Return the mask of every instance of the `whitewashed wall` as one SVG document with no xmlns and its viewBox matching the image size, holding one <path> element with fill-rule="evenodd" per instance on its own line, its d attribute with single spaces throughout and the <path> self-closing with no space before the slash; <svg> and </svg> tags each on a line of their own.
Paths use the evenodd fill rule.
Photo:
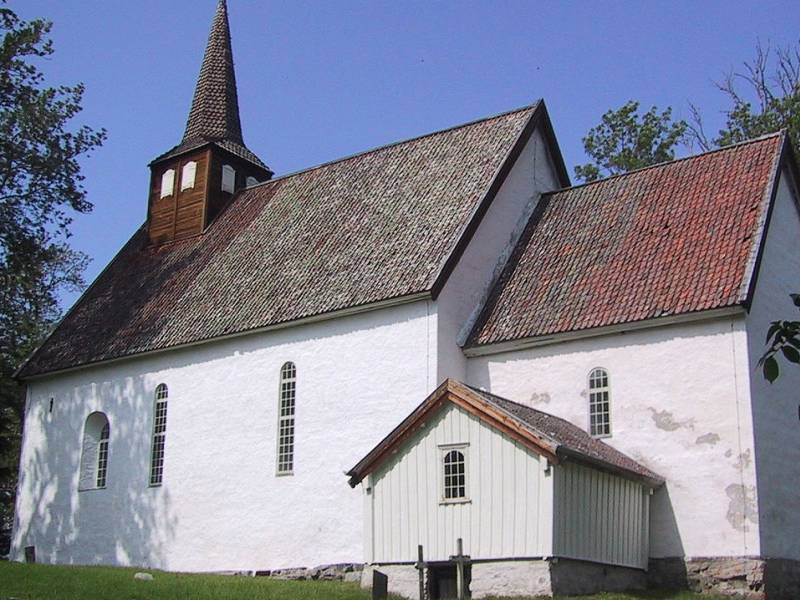
<svg viewBox="0 0 800 600">
<path fill-rule="evenodd" d="M 362 560 L 361 494 L 347 485 L 344 473 L 435 388 L 435 318 L 425 300 L 412 304 L 100 366 L 32 382 L 30 387 L 12 558 L 21 559 L 24 545 L 36 545 L 38 559 L 47 562 L 149 565 L 174 570 L 201 570 L 275 568 Z M 95 410 L 107 413 L 111 428 L 107 490 L 78 491 L 81 436 L 86 417 Z M 296 450 L 294 476 L 276 477 L 276 440 L 279 370 L 288 359 L 297 365 Z M 154 390 L 162 382 L 169 386 L 168 424 L 163 487 L 147 487 Z M 52 415 L 47 412 L 50 396 L 56 401 Z"/>
<path fill-rule="evenodd" d="M 423 544 L 426 560 L 446 560 L 456 552 L 456 539 L 462 537 L 464 552 L 474 559 L 549 556 L 552 548 L 552 477 L 545 473 L 546 460 L 499 433 L 462 409 L 448 403 L 414 438 L 405 444 L 398 454 L 381 467 L 371 479 L 372 492 L 365 496 L 366 513 L 373 524 L 367 527 L 366 560 L 375 563 L 417 560 L 417 544 Z M 467 443 L 467 487 L 468 503 L 442 504 L 442 457 L 440 444 Z"/>
<path fill-rule="evenodd" d="M 800 292 L 800 221 L 788 178 L 785 172 L 780 183 L 773 214 L 770 223 L 753 302 L 747 320 L 749 348 L 749 384 L 753 400 L 752 409 L 755 432 L 755 455 L 748 458 L 755 461 L 759 489 L 757 506 L 761 537 L 761 552 L 767 556 L 800 560 L 800 495 L 797 490 L 800 476 L 800 367 L 781 359 L 781 375 L 775 383 L 768 384 L 755 364 L 766 349 L 765 340 L 770 321 L 781 319 L 798 320 L 798 311 L 788 294 Z M 747 508 L 753 512 L 757 507 L 750 503 Z"/>
<path fill-rule="evenodd" d="M 468 383 L 564 418 L 585 429 L 588 425 L 588 373 L 600 365 L 610 372 L 612 424 L 613 436 L 605 440 L 667 479 L 667 484 L 656 492 L 651 501 L 651 557 L 756 555 L 760 552 L 756 497 L 752 426 L 748 385 L 749 364 L 743 317 L 735 316 L 704 322 L 695 322 L 570 341 L 552 345 L 468 359 Z"/>
<path fill-rule="evenodd" d="M 560 187 L 549 151 L 549 147 L 538 128 L 533 133 L 497 194 L 436 302 L 438 333 L 438 358 L 437 383 L 449 377 L 462 381 L 466 376 L 466 361 L 459 344 L 468 333 L 494 278 L 498 276 L 542 193 Z"/>
<path fill-rule="evenodd" d="M 554 469 L 554 525 L 553 544 L 555 556 L 646 569 L 649 555 L 649 489 L 640 483 L 566 461 Z"/>
</svg>

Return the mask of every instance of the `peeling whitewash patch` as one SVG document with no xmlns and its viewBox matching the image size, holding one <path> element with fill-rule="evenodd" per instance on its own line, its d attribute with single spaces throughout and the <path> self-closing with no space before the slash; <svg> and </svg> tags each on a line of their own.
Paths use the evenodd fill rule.
<svg viewBox="0 0 800 600">
<path fill-rule="evenodd" d="M 549 393 L 545 392 L 539 393 L 535 392 L 530 395 L 529 400 L 531 404 L 547 404 L 551 402 L 551 398 Z"/>
<path fill-rule="evenodd" d="M 667 431 L 675 431 L 682 428 L 694 429 L 695 422 L 695 418 L 690 418 L 680 421 L 676 420 L 672 412 L 666 410 L 658 411 L 650 406 L 648 409 L 651 413 L 653 420 L 657 428 Z"/>
<path fill-rule="evenodd" d="M 714 445 L 720 441 L 720 437 L 718 434 L 711 432 L 705 434 L 698 437 L 695 442 L 698 445 L 705 444 Z"/>
<path fill-rule="evenodd" d="M 738 484 L 730 484 L 725 491 L 730 500 L 726 518 L 733 528 L 739 531 L 748 531 L 748 522 L 753 523 L 757 523 L 757 511 L 755 501 L 755 487 Z"/>
</svg>

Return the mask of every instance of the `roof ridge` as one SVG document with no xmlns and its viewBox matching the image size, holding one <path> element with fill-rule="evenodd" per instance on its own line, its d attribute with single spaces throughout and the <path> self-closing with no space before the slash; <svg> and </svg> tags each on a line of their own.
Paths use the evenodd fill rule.
<svg viewBox="0 0 800 600">
<path fill-rule="evenodd" d="M 423 134 L 400 140 L 357 152 L 311 166 L 293 171 L 249 187 L 246 189 L 252 189 L 308 172 L 352 159 L 361 157 L 369 154 L 404 144 L 478 124 L 528 110 L 534 110 L 542 103 L 540 98 L 534 103 L 499 113 L 455 125 Z"/>
<path fill-rule="evenodd" d="M 694 154 L 641 167 L 623 173 L 619 173 L 600 179 L 571 186 L 544 192 L 542 196 L 551 196 L 555 194 L 606 182 L 612 180 L 649 170 L 668 166 L 677 163 L 699 158 L 715 153 L 737 149 L 743 146 L 764 141 L 769 138 L 782 136 L 785 130 L 783 129 L 745 140 L 728 145 Z"/>
</svg>

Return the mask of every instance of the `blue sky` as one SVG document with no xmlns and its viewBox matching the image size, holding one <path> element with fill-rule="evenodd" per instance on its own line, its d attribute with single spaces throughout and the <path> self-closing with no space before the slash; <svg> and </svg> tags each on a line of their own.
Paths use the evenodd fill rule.
<svg viewBox="0 0 800 600">
<path fill-rule="evenodd" d="M 676 117 L 688 117 L 689 100 L 702 109 L 712 130 L 721 124 L 720 111 L 728 105 L 712 83 L 753 57 L 758 38 L 775 46 L 799 42 L 800 16 L 796 1 L 564 2 L 485 1 L 481 2 L 228 0 L 245 143 L 280 175 L 349 154 L 525 105 L 544 97 L 569 170 L 584 160 L 581 139 L 606 110 L 637 98 L 644 106 L 673 107 Z M 90 282 L 146 217 L 149 161 L 178 142 L 182 135 L 216 0 L 139 0 L 132 2 L 41 0 L 10 0 L 8 6 L 25 18 L 41 16 L 52 20 L 56 54 L 42 66 L 50 84 L 85 82 L 87 90 L 79 122 L 108 129 L 109 141 L 83 164 L 89 200 L 96 206 L 92 214 L 76 216 L 72 244 L 94 259 L 86 274 Z M 66 306 L 75 296 L 65 295 Z"/>
</svg>

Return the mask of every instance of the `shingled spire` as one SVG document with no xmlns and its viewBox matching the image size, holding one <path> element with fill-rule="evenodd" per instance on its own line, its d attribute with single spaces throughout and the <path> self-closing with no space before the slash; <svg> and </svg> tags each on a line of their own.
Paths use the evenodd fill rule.
<svg viewBox="0 0 800 600">
<path fill-rule="evenodd" d="M 241 126 L 226 0 L 219 0 L 209 36 L 207 45 L 184 135 L 180 144 L 158 157 L 150 164 L 151 170 L 150 197 L 148 205 L 148 235 L 151 243 L 158 244 L 203 234 L 239 189 L 267 180 L 272 176 L 271 170 L 252 152 L 244 145 Z"/>
<path fill-rule="evenodd" d="M 240 121 L 236 83 L 227 8 L 225 0 L 220 0 L 213 21 L 182 143 L 187 144 L 200 141 L 225 140 L 244 145 Z"/>
</svg>

